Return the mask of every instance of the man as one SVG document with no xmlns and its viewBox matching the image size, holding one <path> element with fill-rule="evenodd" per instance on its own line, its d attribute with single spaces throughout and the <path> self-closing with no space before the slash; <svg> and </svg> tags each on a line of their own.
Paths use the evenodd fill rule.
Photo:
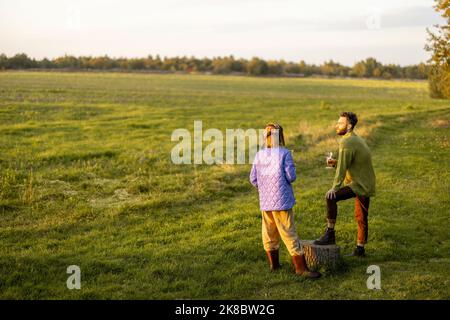
<svg viewBox="0 0 450 320">
<path fill-rule="evenodd" d="M 365 251 L 364 246 L 367 242 L 368 232 L 368 213 L 370 198 L 375 195 L 375 176 L 372 164 L 371 155 L 370 151 L 365 141 L 353 132 L 354 128 L 358 121 L 356 114 L 349 112 L 342 112 L 336 126 L 336 133 L 342 137 L 339 146 L 339 155 L 336 165 L 336 160 L 327 161 L 336 167 L 336 172 L 332 188 L 326 193 L 327 213 L 327 228 L 325 234 L 313 243 L 321 245 L 335 244 L 335 232 L 334 228 L 337 215 L 337 202 L 345 199 L 355 198 L 355 217 L 358 225 L 357 244 L 352 256 L 362 257 L 365 256 Z"/>
</svg>

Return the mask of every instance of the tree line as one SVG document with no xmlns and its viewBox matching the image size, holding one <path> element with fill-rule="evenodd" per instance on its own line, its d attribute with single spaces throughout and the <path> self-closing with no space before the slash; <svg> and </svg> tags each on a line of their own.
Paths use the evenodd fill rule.
<svg viewBox="0 0 450 320">
<path fill-rule="evenodd" d="M 138 70 L 160 72 L 173 72 L 225 74 L 245 74 L 257 76 L 310 76 L 317 75 L 333 77 L 347 77 L 391 79 L 428 79 L 429 65 L 422 63 L 416 65 L 402 66 L 395 64 L 383 64 L 374 58 L 367 58 L 356 63 L 351 67 L 343 65 L 332 60 L 327 61 L 320 65 L 308 64 L 304 61 L 294 62 L 289 62 L 282 60 L 266 60 L 255 57 L 251 59 L 237 59 L 233 56 L 207 58 L 185 57 L 163 57 L 150 55 L 143 58 L 113 58 L 106 55 L 95 57 L 66 55 L 52 59 L 36 60 L 23 53 L 8 57 L 4 54 L 0 54 L 0 70 L 15 69 L 58 69 L 81 70 L 112 70 L 129 71 Z"/>
</svg>

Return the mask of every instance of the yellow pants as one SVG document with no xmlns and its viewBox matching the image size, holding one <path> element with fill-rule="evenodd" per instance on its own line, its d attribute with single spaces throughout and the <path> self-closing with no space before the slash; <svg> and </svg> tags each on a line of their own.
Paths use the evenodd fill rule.
<svg viewBox="0 0 450 320">
<path fill-rule="evenodd" d="M 262 211 L 262 238 L 265 251 L 278 250 L 280 245 L 280 238 L 282 239 L 288 250 L 291 256 L 303 254 L 300 242 L 295 225 L 294 216 L 292 209 L 282 211 Z"/>
</svg>

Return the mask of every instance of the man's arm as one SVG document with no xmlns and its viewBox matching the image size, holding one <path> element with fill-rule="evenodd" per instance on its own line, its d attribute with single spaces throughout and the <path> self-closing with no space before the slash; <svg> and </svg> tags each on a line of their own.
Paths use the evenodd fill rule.
<svg viewBox="0 0 450 320">
<path fill-rule="evenodd" d="M 335 177 L 333 183 L 332 190 L 336 191 L 340 189 L 345 179 L 347 169 L 348 169 L 351 164 L 352 160 L 353 160 L 354 150 L 350 148 L 348 148 L 344 146 L 344 147 L 340 148 Z"/>
</svg>

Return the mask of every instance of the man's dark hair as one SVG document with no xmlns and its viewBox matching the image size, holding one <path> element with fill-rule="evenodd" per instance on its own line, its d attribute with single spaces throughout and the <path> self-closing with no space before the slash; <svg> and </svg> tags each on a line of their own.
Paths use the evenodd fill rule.
<svg viewBox="0 0 450 320">
<path fill-rule="evenodd" d="M 355 113 L 351 112 L 341 112 L 340 117 L 346 117 L 352 126 L 352 130 L 355 127 L 358 121 L 358 119 Z"/>
</svg>

